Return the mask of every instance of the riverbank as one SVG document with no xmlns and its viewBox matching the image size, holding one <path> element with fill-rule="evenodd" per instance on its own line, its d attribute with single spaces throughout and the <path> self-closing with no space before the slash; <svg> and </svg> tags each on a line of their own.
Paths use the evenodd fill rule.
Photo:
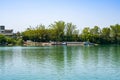
<svg viewBox="0 0 120 80">
<path fill-rule="evenodd" d="M 26 41 L 26 43 L 25 41 L 23 45 L 26 46 L 48 46 L 57 45 L 61 45 L 74 46 L 74 45 L 77 46 L 78 44 L 78 46 L 91 45 L 95 46 L 99 44 L 97 44 L 88 42 L 38 42 Z"/>
</svg>

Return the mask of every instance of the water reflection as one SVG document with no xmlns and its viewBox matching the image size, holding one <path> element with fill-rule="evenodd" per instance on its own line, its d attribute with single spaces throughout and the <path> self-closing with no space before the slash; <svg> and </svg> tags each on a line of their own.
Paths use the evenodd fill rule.
<svg viewBox="0 0 120 80">
<path fill-rule="evenodd" d="M 89 76 L 88 78 L 92 76 L 94 77 L 96 75 L 98 79 L 100 75 L 105 77 L 105 75 L 101 75 L 104 73 L 107 76 L 111 74 L 114 75 L 115 72 L 117 72 L 117 75 L 120 75 L 117 71 L 119 71 L 120 69 L 120 46 L 115 46 L 111 45 L 113 46 L 96 46 L 98 47 L 90 46 L 61 46 L 43 47 L 0 47 L 0 75 L 4 76 L 7 75 L 14 75 L 23 77 L 28 76 L 31 78 L 26 77 L 28 79 L 32 78 L 30 76 L 34 76 L 33 79 L 38 78 L 38 79 L 40 78 L 46 80 L 47 80 L 46 77 L 47 75 L 47 78 L 51 78 L 53 80 L 67 80 L 72 78 L 72 77 L 77 80 L 82 79 L 84 79 L 80 76 Z M 0 77 L 0 79 L 3 79 L 3 77 Z M 10 79 L 14 79 L 14 76 L 13 78 Z M 7 80 L 7 77 L 6 79 L 3 80 Z M 104 71 L 107 70 L 107 72 Z M 118 76 L 117 80 L 119 78 Z"/>
<path fill-rule="evenodd" d="M 3 47 L 0 47 L 0 73 L 3 74 L 4 74 L 6 70 L 9 66 L 10 69 L 12 65 L 12 63 L 13 59 L 12 61 L 13 57 L 13 53 L 12 55 L 13 52 L 5 47 L 1 48 Z"/>
</svg>

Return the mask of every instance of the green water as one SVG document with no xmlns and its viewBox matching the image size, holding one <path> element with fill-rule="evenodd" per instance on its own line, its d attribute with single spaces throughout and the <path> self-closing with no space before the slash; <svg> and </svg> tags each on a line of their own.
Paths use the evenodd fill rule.
<svg viewBox="0 0 120 80">
<path fill-rule="evenodd" d="M 0 47 L 0 80 L 120 80 L 120 46 L 110 45 L 108 46 L 65 46 L 61 46 L 41 47 Z"/>
</svg>

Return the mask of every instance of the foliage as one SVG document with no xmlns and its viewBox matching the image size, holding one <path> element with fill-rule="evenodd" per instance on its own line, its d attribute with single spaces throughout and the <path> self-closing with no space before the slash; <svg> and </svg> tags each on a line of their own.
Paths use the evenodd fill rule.
<svg viewBox="0 0 120 80">
<path fill-rule="evenodd" d="M 16 44 L 17 45 L 23 45 L 23 40 L 21 39 L 17 39 Z"/>
<path fill-rule="evenodd" d="M 8 37 L 6 37 L 6 43 L 8 44 L 15 45 L 16 44 L 16 40 L 12 38 Z"/>
<path fill-rule="evenodd" d="M 79 40 L 79 30 L 76 30 L 76 26 L 71 23 L 67 23 L 67 24 L 63 21 L 58 21 L 56 22 L 52 23 L 54 24 L 49 25 L 49 28 L 47 28 L 43 25 L 42 24 L 37 26 L 38 27 L 32 28 L 31 27 L 26 30 L 27 31 L 22 32 L 23 40 L 27 41 L 25 40 L 31 40 L 35 42 L 41 42 L 56 41 L 75 41 Z"/>
<path fill-rule="evenodd" d="M 23 43 L 23 39 L 18 36 L 17 35 L 14 39 L 14 37 L 7 36 L 0 34 L 0 45 L 3 45 L 1 46 L 6 45 L 22 45 Z"/>
<path fill-rule="evenodd" d="M 115 43 L 119 44 L 120 42 L 120 25 L 118 24 L 114 25 L 112 25 L 110 26 L 111 32 L 111 34 L 112 42 Z"/>
<path fill-rule="evenodd" d="M 53 30 L 52 36 L 54 36 L 54 40 L 59 41 L 63 41 L 64 39 L 65 25 L 66 25 L 64 21 L 57 21 L 59 22 L 55 22 L 55 23 L 50 25 L 50 28 L 52 32 Z"/>
<path fill-rule="evenodd" d="M 106 28 L 108 27 L 104 28 L 101 30 L 101 36 L 100 34 L 101 39 L 101 43 L 105 43 L 103 44 L 107 43 L 111 43 L 110 30 L 110 28 Z"/>
<path fill-rule="evenodd" d="M 6 39 L 5 36 L 0 34 L 0 45 L 4 45 L 6 43 Z"/>
<path fill-rule="evenodd" d="M 30 27 L 28 29 L 23 32 L 22 33 L 22 38 L 24 41 L 31 40 L 37 42 L 41 42 L 56 41 L 64 42 L 65 41 L 89 41 L 93 43 L 106 44 L 120 44 L 120 26 L 119 24 L 108 26 L 110 27 L 106 27 L 102 29 L 101 29 L 97 26 L 92 27 L 94 28 L 86 27 L 82 30 L 81 34 L 79 34 L 79 30 L 77 28 L 76 30 L 76 25 L 75 25 L 71 23 L 66 23 L 63 21 L 57 21 L 52 24 L 50 24 L 46 29 L 45 25 L 38 25 L 38 26 L 34 28 Z"/>
<path fill-rule="evenodd" d="M 9 44 L 14 45 L 22 45 L 24 41 L 30 40 L 36 42 L 43 42 L 56 41 L 60 42 L 69 41 L 67 42 L 72 41 L 88 41 L 93 43 L 106 44 L 120 44 L 120 26 L 119 24 L 108 26 L 110 27 L 106 27 L 101 29 L 97 26 L 92 27 L 94 28 L 86 27 L 82 30 L 81 34 L 79 34 L 79 31 L 73 23 L 66 23 L 63 21 L 56 21 L 47 28 L 46 27 L 46 26 L 41 24 L 39 25 L 34 28 L 30 27 L 28 28 L 23 32 L 22 33 L 18 32 L 16 33 L 16 37 L 8 37 L 1 34 L 0 35 L 0 45 L 5 45 Z"/>
<path fill-rule="evenodd" d="M 75 25 L 71 23 L 67 23 L 66 26 L 66 33 L 67 41 L 78 41 L 79 39 L 79 30 L 76 30 L 76 25 Z"/>
</svg>

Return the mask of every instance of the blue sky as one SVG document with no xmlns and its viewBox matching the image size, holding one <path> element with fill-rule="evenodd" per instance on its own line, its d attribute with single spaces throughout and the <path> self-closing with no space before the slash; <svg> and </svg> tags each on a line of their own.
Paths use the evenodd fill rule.
<svg viewBox="0 0 120 80">
<path fill-rule="evenodd" d="M 63 20 L 63 21 L 67 22 L 71 22 L 77 26 L 77 28 L 81 30 L 82 29 L 85 27 L 93 27 L 96 25 L 100 27 L 100 28 L 107 27 L 110 25 L 116 24 L 120 24 L 120 0 L 0 0 L 0 25 L 5 25 L 6 27 L 7 28 L 14 29 L 14 31 L 24 31 L 27 27 L 31 26 L 35 27 L 35 26 L 40 24 L 44 24 L 47 26 L 55 21 Z"/>
</svg>

